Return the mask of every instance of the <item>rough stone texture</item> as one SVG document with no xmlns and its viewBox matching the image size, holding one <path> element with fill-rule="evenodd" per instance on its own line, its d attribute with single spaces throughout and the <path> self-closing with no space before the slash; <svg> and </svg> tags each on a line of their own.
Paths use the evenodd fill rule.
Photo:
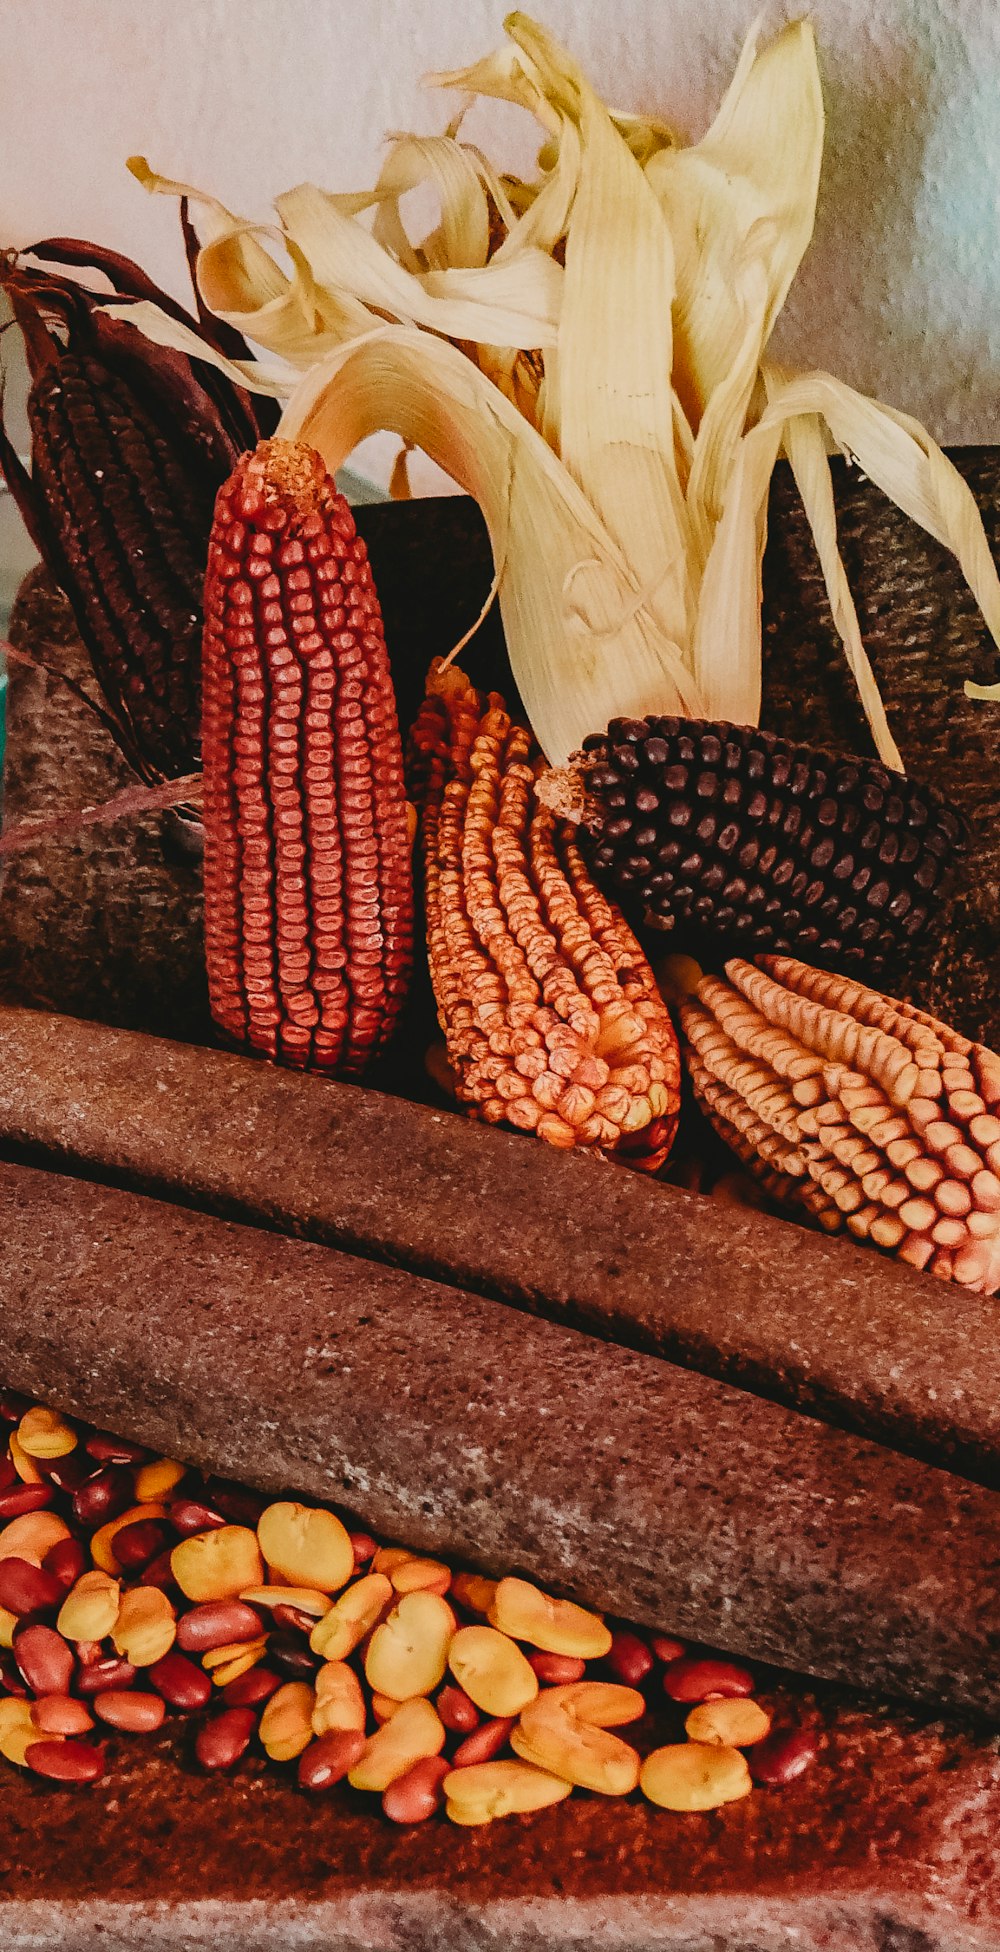
<svg viewBox="0 0 1000 1952">
<path fill-rule="evenodd" d="M 556 1808 L 477 1830 L 457 1830 L 440 1817 L 416 1830 L 396 1830 L 371 1814 L 372 1802 L 346 1789 L 308 1800 L 274 1769 L 253 1760 L 224 1782 L 183 1767 L 189 1741 L 171 1735 L 111 1743 L 109 1780 L 92 1790 L 67 1792 L 6 1770 L 0 1854 L 0 1923 L 9 1952 L 213 1952 L 524 1952 L 928 1952 L 995 1952 L 1000 1943 L 1000 1877 L 994 1840 L 1000 1768 L 994 1746 L 964 1731 L 822 1697 L 792 1700 L 791 1711 L 818 1734 L 821 1758 L 809 1777 L 779 1792 L 761 1792 L 712 1815 L 675 1817 L 644 1804 L 578 1796 Z"/>
<path fill-rule="evenodd" d="M 582 1157 L 555 1152 L 526 1139 L 389 1096 L 286 1072 L 250 1059 L 0 1005 L 0 1151 L 298 1234 L 523 1306 L 619 1342 L 653 1352 L 1000 1486 L 1000 1332 L 990 1303 L 863 1250 Z"/>
<path fill-rule="evenodd" d="M 370 1529 L 494 1572 L 521 1570 L 605 1611 L 833 1680 L 977 1710 L 1000 1723 L 1000 1498 L 990 1491 L 672 1365 L 457 1290 L 316 1246 L 53 1174 L 0 1166 L 5 1285 L 0 1312 L 0 1375 L 11 1386 L 189 1462 L 278 1492 L 290 1488 L 352 1508 Z"/>
</svg>

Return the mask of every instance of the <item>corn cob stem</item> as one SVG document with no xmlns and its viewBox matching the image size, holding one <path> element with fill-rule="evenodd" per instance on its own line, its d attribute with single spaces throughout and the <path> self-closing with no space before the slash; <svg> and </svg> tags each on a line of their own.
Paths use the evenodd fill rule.
<svg viewBox="0 0 1000 1952">
<path fill-rule="evenodd" d="M 679 1106 L 679 1056 L 670 1019 L 642 951 L 621 917 L 593 885 L 570 830 L 535 799 L 536 761 L 529 732 L 512 721 L 496 694 L 484 703 L 460 671 L 435 668 L 412 737 L 413 767 L 421 810 L 428 951 L 439 1016 L 459 1096 L 480 1117 L 532 1132 L 556 1146 L 627 1150 L 650 1170 L 662 1162 L 672 1142 Z"/>
<path fill-rule="evenodd" d="M 206 947 L 212 1016 L 226 1034 L 288 1064 L 357 1076 L 387 1041 L 405 995 L 412 952 L 412 884 L 402 754 L 380 613 L 365 550 L 346 503 L 313 449 L 271 440 L 243 459 L 218 497 L 206 578 L 203 695 Z"/>
</svg>

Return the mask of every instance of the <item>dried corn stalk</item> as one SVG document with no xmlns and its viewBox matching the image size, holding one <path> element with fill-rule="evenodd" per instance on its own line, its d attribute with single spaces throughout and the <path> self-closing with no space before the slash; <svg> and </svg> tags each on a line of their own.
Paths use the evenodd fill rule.
<svg viewBox="0 0 1000 1952">
<path fill-rule="evenodd" d="M 285 1063 L 356 1077 L 390 1036 L 406 992 L 412 951 L 412 881 L 402 753 L 381 618 L 364 544 L 356 533 L 350 510 L 313 450 L 274 439 L 243 459 L 218 497 L 205 589 L 203 729 L 206 953 L 212 1014 L 222 1032 Z"/>
<path fill-rule="evenodd" d="M 811 1216 L 828 1232 L 845 1230 L 915 1266 L 987 1295 L 1000 1291 L 1000 1057 L 914 1007 L 785 957 L 761 957 L 756 964 L 734 960 L 725 965 L 728 981 L 706 976 L 680 1010 L 685 1058 L 697 1099 L 723 1138 L 782 1206 Z"/>
<path fill-rule="evenodd" d="M 460 671 L 435 668 L 412 737 L 413 790 L 420 805 L 429 966 L 458 1096 L 482 1118 L 532 1132 L 553 1145 L 623 1151 L 650 1170 L 662 1163 L 672 1142 L 679 1107 L 679 1056 L 673 1028 L 644 955 L 625 923 L 590 880 L 572 832 L 534 799 L 538 762 L 529 731 L 513 722 L 495 693 L 484 702 Z"/>
<path fill-rule="evenodd" d="M 423 448 L 480 501 L 491 533 L 505 632 L 517 686 L 540 746 L 555 765 L 615 718 L 670 713 L 756 724 L 761 704 L 761 572 L 771 471 L 784 448 L 801 489 L 840 636 L 883 762 L 902 767 L 863 642 L 838 547 L 826 444 L 853 454 L 874 482 L 956 555 L 999 644 L 1000 585 L 971 491 L 922 427 L 823 374 L 788 375 L 766 358 L 770 334 L 812 233 L 823 140 L 823 107 L 811 25 L 795 21 L 761 50 L 753 27 L 715 122 L 699 143 L 681 146 L 663 125 L 608 110 L 569 55 L 532 19 L 512 13 L 504 47 L 464 71 L 434 78 L 451 89 L 517 103 L 538 118 L 544 138 L 534 174 L 504 175 L 459 137 L 463 110 L 441 138 L 398 137 L 371 192 L 339 197 L 304 184 L 276 202 L 290 270 L 267 249 L 259 228 L 195 192 L 203 245 L 197 273 L 206 305 L 286 365 L 228 366 L 236 379 L 292 394 L 281 431 L 316 444 L 334 469 L 364 436 L 382 427 Z M 441 216 L 423 236 L 407 230 L 409 191 L 432 190 Z M 146 306 L 144 327 L 170 344 L 185 343 L 174 324 Z M 137 160 L 134 169 L 151 190 L 188 194 Z"/>
</svg>

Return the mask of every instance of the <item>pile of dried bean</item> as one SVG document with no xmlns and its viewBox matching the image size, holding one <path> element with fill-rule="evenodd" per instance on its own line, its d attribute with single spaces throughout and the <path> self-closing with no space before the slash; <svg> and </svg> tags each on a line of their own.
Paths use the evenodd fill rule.
<svg viewBox="0 0 1000 1952">
<path fill-rule="evenodd" d="M 255 1741 L 274 1763 L 295 1764 L 301 1788 L 318 1792 L 340 1781 L 380 1795 L 388 1819 L 416 1823 L 440 1809 L 464 1826 L 558 1802 L 579 1788 L 614 1797 L 636 1790 L 670 1811 L 709 1810 L 747 1795 L 754 1782 L 778 1786 L 803 1773 L 815 1756 L 805 1731 L 775 1727 L 746 1667 L 693 1651 L 676 1639 L 611 1628 L 597 1615 L 511 1576 L 496 1582 L 354 1532 L 331 1510 L 260 1497 L 0 1391 L 0 1415 L 10 1432 L 0 1463 L 0 1755 L 49 1779 L 83 1785 L 106 1773 L 97 1725 L 138 1735 L 159 1730 L 168 1714 L 196 1717 L 193 1753 L 208 1771 L 232 1768 Z M 647 1723 L 653 1704 L 675 1708 L 677 1740 L 644 1753 L 612 1730 Z"/>
</svg>

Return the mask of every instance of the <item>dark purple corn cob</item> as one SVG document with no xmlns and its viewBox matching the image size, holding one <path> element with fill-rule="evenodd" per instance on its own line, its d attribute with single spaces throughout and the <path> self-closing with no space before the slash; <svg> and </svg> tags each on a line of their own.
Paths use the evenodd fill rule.
<svg viewBox="0 0 1000 1952">
<path fill-rule="evenodd" d="M 592 871 L 631 910 L 662 931 L 683 929 L 755 950 L 808 952 L 810 959 L 878 970 L 904 941 L 917 937 L 948 890 L 953 853 L 963 834 L 961 822 L 932 791 L 872 760 L 837 755 L 787 741 L 757 728 L 665 717 L 613 721 L 605 734 L 586 739 L 581 766 Z"/>
<path fill-rule="evenodd" d="M 241 450 L 258 439 L 257 415 L 246 396 L 213 369 L 148 343 L 122 314 L 104 314 L 101 294 L 51 268 L 9 263 L 1 277 L 26 343 L 32 384 L 28 402 L 32 464 L 29 476 L 5 432 L 0 434 L 0 463 L 44 561 L 71 603 L 102 697 L 106 721 L 135 771 L 149 782 L 183 775 L 198 767 L 202 590 L 215 495 Z M 147 281 L 137 266 L 74 240 L 57 240 L 29 254 L 73 267 L 97 267 L 125 299 L 151 297 L 196 331 L 197 324 Z"/>
</svg>

